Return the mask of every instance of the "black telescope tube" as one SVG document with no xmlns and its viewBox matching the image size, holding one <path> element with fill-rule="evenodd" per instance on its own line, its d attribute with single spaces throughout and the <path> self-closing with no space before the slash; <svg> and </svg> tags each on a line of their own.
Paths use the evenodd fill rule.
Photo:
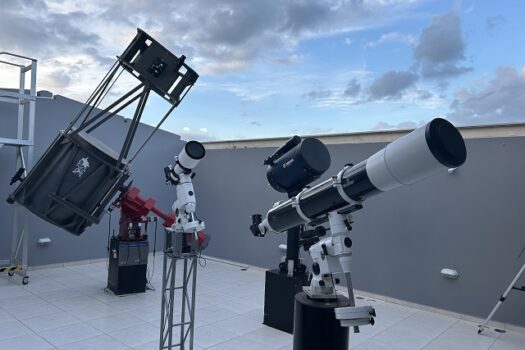
<svg viewBox="0 0 525 350">
<path fill-rule="evenodd" d="M 267 178 L 271 187 L 280 192 L 285 192 L 291 197 L 298 193 L 306 186 L 320 177 L 330 166 L 330 155 L 325 145 L 317 139 L 313 138 L 307 138 L 303 140 L 299 139 L 299 143 L 295 144 L 292 139 L 289 141 L 274 154 L 279 154 L 278 158 L 272 160 L 272 163 L 267 166 Z M 284 149 L 286 153 L 282 153 Z"/>
<path fill-rule="evenodd" d="M 325 215 L 330 212 L 351 205 L 353 201 L 358 202 L 363 201 L 378 194 L 403 185 L 415 183 L 440 171 L 452 167 L 458 167 L 466 161 L 466 150 L 463 138 L 457 129 L 449 122 L 443 119 L 436 118 L 424 126 L 398 139 L 367 159 L 354 166 L 343 169 L 339 180 L 335 177 L 328 179 L 321 183 L 300 193 L 298 197 L 292 198 L 270 209 L 267 215 L 268 223 L 271 229 L 277 232 L 282 232 L 288 229 Z"/>
<path fill-rule="evenodd" d="M 335 185 L 335 181 L 331 178 L 312 188 L 306 191 L 302 194 L 298 203 L 302 211 L 309 219 L 313 219 L 332 211 L 340 209 L 350 204 L 339 193 Z M 347 196 L 355 201 L 361 201 L 371 197 L 378 193 L 382 192 L 373 185 L 366 174 L 366 160 L 349 169 L 349 176 L 344 180 L 343 188 Z M 300 225 L 304 223 L 304 218 L 300 216 L 296 208 L 292 205 L 293 199 L 285 202 L 280 207 L 272 208 L 268 214 L 268 220 L 271 227 L 276 231 L 281 232 L 288 229 L 287 227 L 291 225 Z"/>
</svg>

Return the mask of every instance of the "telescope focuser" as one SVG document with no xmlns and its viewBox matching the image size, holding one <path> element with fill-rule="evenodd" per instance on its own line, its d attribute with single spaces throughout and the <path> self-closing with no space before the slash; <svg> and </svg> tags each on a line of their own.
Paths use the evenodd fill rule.
<svg viewBox="0 0 525 350">
<path fill-rule="evenodd" d="M 174 172 L 173 173 L 173 168 L 170 166 L 166 166 L 164 169 L 165 178 L 166 180 L 166 184 L 170 186 L 174 186 L 178 184 L 180 182 L 180 178 L 179 175 Z"/>
<path fill-rule="evenodd" d="M 266 232 L 262 232 L 259 227 L 259 226 L 262 222 L 262 215 L 260 214 L 253 214 L 252 217 L 252 225 L 250 225 L 250 230 L 254 236 L 259 237 L 264 237 Z"/>
</svg>

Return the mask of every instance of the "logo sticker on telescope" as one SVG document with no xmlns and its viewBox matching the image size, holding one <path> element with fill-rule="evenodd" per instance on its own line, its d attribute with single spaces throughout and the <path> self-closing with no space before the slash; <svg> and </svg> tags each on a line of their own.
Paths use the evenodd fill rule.
<svg viewBox="0 0 525 350">
<path fill-rule="evenodd" d="M 283 164 L 283 168 L 286 168 L 290 166 L 294 161 L 294 159 L 290 159 L 290 160 L 286 162 Z"/>
<path fill-rule="evenodd" d="M 76 165 L 72 173 L 77 175 L 80 178 L 86 172 L 90 165 L 89 161 L 87 157 L 83 158 L 81 158 Z"/>
</svg>

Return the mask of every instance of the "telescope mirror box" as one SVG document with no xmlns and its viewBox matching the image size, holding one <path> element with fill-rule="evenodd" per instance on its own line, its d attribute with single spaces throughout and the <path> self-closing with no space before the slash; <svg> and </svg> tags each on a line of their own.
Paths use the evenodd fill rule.
<svg viewBox="0 0 525 350">
<path fill-rule="evenodd" d="M 123 184 L 129 176 L 126 160 L 118 164 L 118 154 L 95 138 L 85 133 L 67 134 L 61 132 L 38 161 L 25 179 L 10 197 L 41 218 L 71 233 L 79 235 L 90 225 L 99 222 L 113 196 Z"/>
</svg>

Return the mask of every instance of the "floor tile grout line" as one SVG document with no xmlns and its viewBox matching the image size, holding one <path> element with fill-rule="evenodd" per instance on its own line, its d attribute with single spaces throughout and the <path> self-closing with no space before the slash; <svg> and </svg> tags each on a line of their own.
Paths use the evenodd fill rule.
<svg viewBox="0 0 525 350">
<path fill-rule="evenodd" d="M 12 317 L 24 327 L 28 329 L 28 330 L 39 338 L 41 339 L 52 347 L 55 348 L 54 344 L 52 344 L 46 339 L 39 334 L 30 327 L 24 324 L 22 320 L 11 314 L 9 315 Z M 17 337 L 13 337 L 11 338 L 7 338 L 10 339 L 19 338 Z M 19 337 L 26 336 L 24 335 L 23 335 Z"/>
<path fill-rule="evenodd" d="M 494 340 L 491 344 L 487 349 L 488 350 L 490 350 L 495 345 L 497 341 L 501 336 L 503 334 L 499 333 L 498 333 L 496 338 L 494 338 Z"/>
<path fill-rule="evenodd" d="M 90 305 L 86 305 L 76 308 L 70 309 L 68 310 L 54 304 L 51 304 L 51 305 L 68 314 L 74 318 L 80 321 L 80 322 L 85 323 L 85 321 L 79 318 L 74 315 L 73 315 L 69 312 L 76 309 L 80 309 L 79 310 L 83 308 L 90 307 Z M 62 328 L 60 327 L 59 327 L 57 328 Z M 107 306 L 109 306 L 108 304 Z M 45 303 L 45 300 L 44 301 Z"/>
<path fill-rule="evenodd" d="M 73 315 L 67 310 L 61 309 L 60 307 L 56 306 L 55 306 L 63 312 L 67 314 L 80 322 L 77 323 L 81 323 L 94 329 L 98 331 L 100 331 L 94 327 L 90 325 L 85 321 Z M 24 324 L 23 320 L 19 319 L 12 315 L 11 316 L 13 317 L 27 328 L 37 335 L 45 340 L 41 335 L 28 326 Z M 71 324 L 67 324 L 65 325 L 61 325 L 61 326 L 48 329 L 42 331 L 40 332 L 45 332 L 54 330 L 58 330 L 73 325 Z M 34 316 L 37 317 L 43 316 L 45 315 L 41 315 L 39 316 Z"/>
<path fill-rule="evenodd" d="M 220 342 L 209 347 L 206 347 L 202 349 L 204 350 L 208 350 L 214 347 L 236 339 L 242 337 L 260 330 L 260 329 L 264 329 L 262 327 L 260 328 L 255 330 L 242 334 L 230 339 Z M 249 340 L 257 344 L 262 346 L 266 346 L 267 345 L 253 340 Z M 220 326 L 217 327 L 221 328 Z M 287 346 L 286 344 L 285 346 Z M 194 343 L 195 345 L 195 342 Z"/>
<path fill-rule="evenodd" d="M 115 338 L 113 337 L 109 334 L 103 331 L 101 331 L 103 335 L 105 335 L 109 337 L 113 340 L 122 345 L 128 348 L 132 349 L 133 347 L 128 346 L 128 345 L 121 342 Z M 91 337 L 80 341 L 87 341 L 87 340 L 95 338 L 100 336 L 101 335 L 96 335 L 98 336 Z M 143 344 L 139 344 L 138 346 L 142 345 Z M 73 344 L 74 342 L 73 343 L 69 343 L 69 344 Z M 129 328 L 131 328 L 130 326 Z M 64 345 L 66 345 L 65 343 Z"/>
<path fill-rule="evenodd" d="M 404 320 L 422 311 L 425 311 L 440 315 L 442 314 L 427 310 L 422 310 L 413 306 L 400 304 L 402 305 L 399 305 L 407 309 L 411 309 L 415 312 L 407 316 L 400 319 L 379 332 L 370 338 L 371 339 L 382 333 L 386 330 L 394 327 Z M 101 304 L 104 304 L 111 308 L 111 300 L 97 299 L 92 293 L 86 293 L 82 292 L 80 287 L 72 289 L 78 290 L 81 294 L 92 298 L 96 300 Z M 39 296 L 38 290 L 33 290 L 27 289 L 22 287 L 24 291 L 28 292 L 29 294 L 38 298 L 37 302 L 40 302 L 40 300 L 45 303 L 55 306 L 57 306 L 52 302 Z M 438 335 L 431 339 L 427 344 L 423 345 L 423 348 L 426 347 L 433 342 L 440 336 L 456 324 L 461 321 L 472 323 L 471 321 L 465 320 L 455 319 L 455 322 L 451 325 L 445 330 Z M 51 278 L 47 276 L 42 277 L 48 279 L 51 281 L 58 282 L 56 283 L 65 287 L 63 288 L 70 288 L 66 281 L 55 281 Z M 502 338 L 501 334 L 496 334 L 496 338 L 493 338 L 492 342 L 489 347 L 490 349 L 494 348 L 494 344 L 500 339 Z M 209 325 L 217 324 L 228 319 L 238 316 L 242 316 L 244 314 L 239 314 L 230 316 L 225 319 Z M 83 272 L 77 274 L 81 277 L 85 276 L 92 276 L 92 274 L 88 274 Z M 129 314 L 129 310 L 125 310 L 117 309 L 117 312 L 122 312 Z M 11 316 L 18 321 L 23 322 L 14 316 L 6 310 L 6 313 Z M 100 282 L 100 279 L 95 278 L 91 278 L 91 282 Z M 224 289 L 224 287 L 219 287 L 221 288 L 213 289 L 213 291 L 218 291 Z M 156 322 L 143 321 L 154 326 Z M 91 292 L 93 283 L 87 285 Z M 69 310 L 63 309 L 59 307 L 58 308 L 69 314 Z M 83 323 L 89 325 L 89 321 L 85 321 L 79 320 Z M 153 297 L 150 301 L 150 299 L 146 300 L 154 304 Z M 242 335 L 238 336 L 230 339 L 230 340 L 242 337 Z M 101 330 L 102 334 L 105 334 L 111 337 L 112 336 L 108 334 Z M 455 318 L 454 316 L 443 315 L 446 317 Z M 34 333 L 37 333 L 31 328 L 26 326 Z M 210 279 L 207 283 L 209 283 L 214 279 Z M 224 343 L 225 342 L 221 342 L 213 346 Z M 392 302 L 390 304 L 396 304 L 398 303 Z M 208 305 L 211 306 L 218 306 L 216 305 Z M 103 273 L 103 269 L 102 271 L 99 273 Z M 40 337 L 40 335 L 36 334 L 36 335 Z M 213 277 L 211 276 L 205 276 L 208 277 Z"/>
<path fill-rule="evenodd" d="M 394 323 L 382 330 L 377 333 L 366 340 L 364 341 L 366 342 L 379 335 L 389 329 L 393 327 L 399 323 L 403 321 L 417 313 L 421 311 L 422 310 L 418 310 L 413 313 L 410 314 Z"/>
<path fill-rule="evenodd" d="M 456 319 L 452 324 L 436 336 L 433 338 L 421 348 L 422 350 L 426 347 L 428 346 L 434 341 L 438 338 L 445 333 L 455 325 L 461 321 L 458 319 Z"/>
</svg>

